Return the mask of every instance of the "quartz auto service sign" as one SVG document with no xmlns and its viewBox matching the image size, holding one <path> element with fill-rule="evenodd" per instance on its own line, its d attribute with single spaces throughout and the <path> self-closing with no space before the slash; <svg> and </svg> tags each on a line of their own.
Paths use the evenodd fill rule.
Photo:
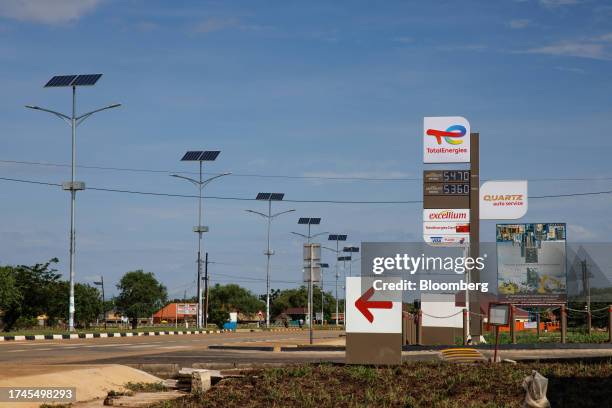
<svg viewBox="0 0 612 408">
<path fill-rule="evenodd" d="M 424 150 L 423 163 L 451 163 L 470 162 L 470 125 L 466 118 L 458 117 L 424 117 Z"/>
<path fill-rule="evenodd" d="M 480 187 L 480 219 L 495 219 L 499 220 L 518 219 L 522 217 L 527 213 L 528 205 L 528 185 L 527 181 L 487 181 Z"/>
</svg>

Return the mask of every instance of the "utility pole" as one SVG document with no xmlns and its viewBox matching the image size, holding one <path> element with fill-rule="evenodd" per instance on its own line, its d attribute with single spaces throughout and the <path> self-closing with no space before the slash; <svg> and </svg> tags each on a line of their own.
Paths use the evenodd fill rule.
<svg viewBox="0 0 612 408">
<path fill-rule="evenodd" d="M 205 255 L 205 275 L 204 279 L 205 285 L 204 291 L 205 295 L 204 316 L 204 327 L 206 330 L 207 326 L 209 310 L 209 290 L 208 263 L 209 265 L 208 256 L 208 252 L 206 252 Z"/>
<path fill-rule="evenodd" d="M 101 78 L 102 74 L 88 74 L 84 75 L 73 75 L 55 76 L 50 79 L 44 87 L 68 87 L 72 88 L 72 110 L 71 115 L 66 115 L 56 111 L 31 105 L 26 105 L 26 108 L 50 113 L 60 118 L 70 125 L 71 129 L 71 181 L 62 183 L 62 187 L 65 191 L 69 191 L 71 196 L 70 217 L 69 252 L 69 331 L 74 331 L 74 324 L 75 306 L 74 295 L 75 273 L 76 237 L 75 223 L 76 193 L 78 191 L 85 190 L 85 183 L 81 181 L 76 181 L 76 130 L 78 126 L 88 118 L 96 113 L 121 106 L 120 104 L 112 104 L 77 116 L 76 111 L 76 88 L 82 86 L 93 86 Z"/>
</svg>

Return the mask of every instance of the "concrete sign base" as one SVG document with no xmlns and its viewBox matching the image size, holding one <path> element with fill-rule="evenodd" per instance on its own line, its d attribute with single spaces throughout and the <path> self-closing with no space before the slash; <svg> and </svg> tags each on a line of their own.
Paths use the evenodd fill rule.
<svg viewBox="0 0 612 408">
<path fill-rule="evenodd" d="M 346 364 L 364 364 L 387 365 L 394 365 L 401 364 L 402 337 L 402 333 L 346 333 L 346 355 L 345 360 Z"/>
</svg>

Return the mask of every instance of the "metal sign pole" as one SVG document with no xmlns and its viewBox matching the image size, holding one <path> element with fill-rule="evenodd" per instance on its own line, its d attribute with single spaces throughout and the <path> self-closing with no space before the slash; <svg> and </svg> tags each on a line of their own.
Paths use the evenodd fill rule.
<svg viewBox="0 0 612 408">
<path fill-rule="evenodd" d="M 313 321 L 312 317 L 313 305 L 313 276 L 314 258 L 314 254 L 313 250 L 314 245 L 309 243 L 310 249 L 310 262 L 309 283 L 308 304 L 309 336 L 309 340 L 310 344 L 313 344 Z"/>
<path fill-rule="evenodd" d="M 479 255 L 479 237 L 480 224 L 479 201 L 480 190 L 479 171 L 479 133 L 471 133 L 470 136 L 470 200 L 470 230 L 469 257 L 476 259 Z M 468 333 L 480 336 L 482 335 L 480 309 L 480 302 L 479 298 L 476 294 L 468 307 L 469 313 L 473 313 L 475 318 L 469 320 L 470 325 Z M 467 277 L 471 277 L 471 282 L 480 283 L 480 277 L 478 271 L 470 270 Z"/>
</svg>

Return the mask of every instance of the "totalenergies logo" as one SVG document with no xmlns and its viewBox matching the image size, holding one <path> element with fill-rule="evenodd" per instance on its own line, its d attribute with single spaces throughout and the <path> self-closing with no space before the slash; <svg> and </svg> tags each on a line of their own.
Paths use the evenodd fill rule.
<svg viewBox="0 0 612 408">
<path fill-rule="evenodd" d="M 442 144 L 442 137 L 449 144 L 454 145 L 458 145 L 464 143 L 461 139 L 466 133 L 466 128 L 461 125 L 452 125 L 445 130 L 427 129 L 426 134 L 432 136 L 436 137 L 438 145 Z"/>
</svg>

